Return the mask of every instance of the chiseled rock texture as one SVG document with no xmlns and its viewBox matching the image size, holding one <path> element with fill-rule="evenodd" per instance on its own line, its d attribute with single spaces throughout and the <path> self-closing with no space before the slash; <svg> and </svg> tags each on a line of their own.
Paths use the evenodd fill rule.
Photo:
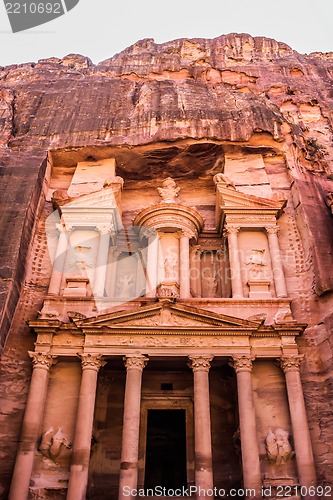
<svg viewBox="0 0 333 500">
<path fill-rule="evenodd" d="M 151 39 L 142 40 L 113 57 L 94 66 L 87 57 L 75 55 L 0 68 L 0 115 L 1 225 L 0 299 L 1 307 L 1 347 L 5 346 L 2 359 L 1 394 L 3 401 L 0 418 L 2 472 L 0 482 L 0 494 L 5 498 L 14 461 L 31 370 L 27 351 L 33 348 L 34 339 L 26 324 L 40 308 L 49 278 L 39 259 L 29 259 L 34 231 L 44 201 L 45 175 L 48 168 L 47 153 L 51 150 L 54 161 L 71 166 L 102 150 L 105 157 L 116 156 L 117 174 L 129 179 L 149 179 L 176 171 L 185 176 L 208 173 L 223 149 L 233 148 L 241 157 L 245 149 L 265 154 L 265 166 L 278 191 L 281 178 L 291 194 L 288 217 L 294 220 L 294 231 L 289 233 L 289 245 L 299 256 L 288 266 L 289 283 L 294 279 L 294 287 L 289 289 L 295 320 L 309 324 L 300 341 L 300 349 L 308 355 L 301 371 L 320 484 L 331 484 L 333 480 L 332 354 L 333 336 L 333 216 L 326 202 L 327 195 L 333 191 L 333 53 L 300 55 L 285 44 L 270 39 L 242 34 L 231 34 L 212 39 L 182 39 L 158 45 Z M 47 247 L 41 230 L 35 234 L 34 246 Z"/>
</svg>

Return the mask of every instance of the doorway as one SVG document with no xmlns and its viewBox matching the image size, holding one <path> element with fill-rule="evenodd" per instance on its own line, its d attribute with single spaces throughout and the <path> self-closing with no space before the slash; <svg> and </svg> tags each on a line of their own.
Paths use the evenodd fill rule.
<svg viewBox="0 0 333 500">
<path fill-rule="evenodd" d="M 187 483 L 186 438 L 186 413 L 185 409 L 149 409 L 147 417 L 146 460 L 145 467 L 145 479 L 144 484 L 146 489 L 159 486 L 172 489 L 186 487 Z"/>
</svg>

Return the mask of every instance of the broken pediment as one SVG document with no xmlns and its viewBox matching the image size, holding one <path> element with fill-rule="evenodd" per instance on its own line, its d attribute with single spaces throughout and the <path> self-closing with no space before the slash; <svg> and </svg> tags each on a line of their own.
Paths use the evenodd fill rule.
<svg viewBox="0 0 333 500">
<path fill-rule="evenodd" d="M 220 231 L 223 227 L 225 222 L 233 220 L 234 221 L 240 220 L 243 227 L 247 225 L 253 225 L 258 226 L 257 222 L 260 220 L 259 226 L 263 226 L 267 223 L 275 222 L 281 215 L 286 204 L 286 200 L 282 199 L 275 200 L 266 198 L 259 197 L 241 192 L 231 187 L 227 187 L 225 183 L 216 183 L 216 225 Z"/>
<path fill-rule="evenodd" d="M 264 209 L 280 211 L 283 209 L 286 203 L 286 200 L 275 200 L 264 198 L 259 197 L 241 192 L 235 189 L 231 189 L 230 187 L 222 186 L 218 183 L 216 188 L 218 197 L 219 204 L 223 210 L 223 208 L 237 208 L 242 209 L 246 208 L 253 209 Z"/>
<path fill-rule="evenodd" d="M 59 208 L 62 220 L 67 228 L 82 226 L 98 226 L 106 224 L 113 230 L 118 230 L 122 229 L 120 202 L 120 193 L 122 184 L 120 181 L 117 185 L 119 188 L 119 192 L 115 191 L 112 184 L 95 192 L 79 196 L 73 199 Z"/>
</svg>

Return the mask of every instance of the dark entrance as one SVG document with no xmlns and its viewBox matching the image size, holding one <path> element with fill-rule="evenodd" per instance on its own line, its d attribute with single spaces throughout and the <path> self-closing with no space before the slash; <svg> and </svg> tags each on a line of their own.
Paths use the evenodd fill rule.
<svg viewBox="0 0 333 500">
<path fill-rule="evenodd" d="M 185 410 L 148 410 L 147 433 L 145 475 L 145 488 L 152 488 L 159 486 L 172 489 L 185 487 L 187 486 L 186 463 L 186 435 Z"/>
</svg>

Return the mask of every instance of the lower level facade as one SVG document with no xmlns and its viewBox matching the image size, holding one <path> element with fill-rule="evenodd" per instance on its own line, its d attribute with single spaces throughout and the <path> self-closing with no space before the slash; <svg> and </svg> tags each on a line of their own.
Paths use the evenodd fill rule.
<svg viewBox="0 0 333 500">
<path fill-rule="evenodd" d="M 316 475 L 300 375 L 301 357 L 295 340 L 305 327 L 293 321 L 280 322 L 267 326 L 261 321 L 244 319 L 201 308 L 199 300 L 155 299 L 146 298 L 128 303 L 123 310 L 84 318 L 82 314 L 72 315 L 69 322 L 43 317 L 29 324 L 37 335 L 35 351 L 29 353 L 33 366 L 31 382 L 9 499 L 34 498 L 100 499 L 133 498 L 140 496 L 176 496 L 189 494 L 194 498 L 222 497 L 221 492 L 237 492 L 236 498 L 281 498 L 281 492 L 295 492 L 294 498 L 301 498 L 299 484 L 303 487 L 302 498 L 317 498 L 311 493 L 316 484 Z M 251 306 L 261 307 L 257 299 Z M 241 309 L 241 300 L 233 307 Z M 269 307 L 279 307 L 278 300 Z"/>
</svg>

